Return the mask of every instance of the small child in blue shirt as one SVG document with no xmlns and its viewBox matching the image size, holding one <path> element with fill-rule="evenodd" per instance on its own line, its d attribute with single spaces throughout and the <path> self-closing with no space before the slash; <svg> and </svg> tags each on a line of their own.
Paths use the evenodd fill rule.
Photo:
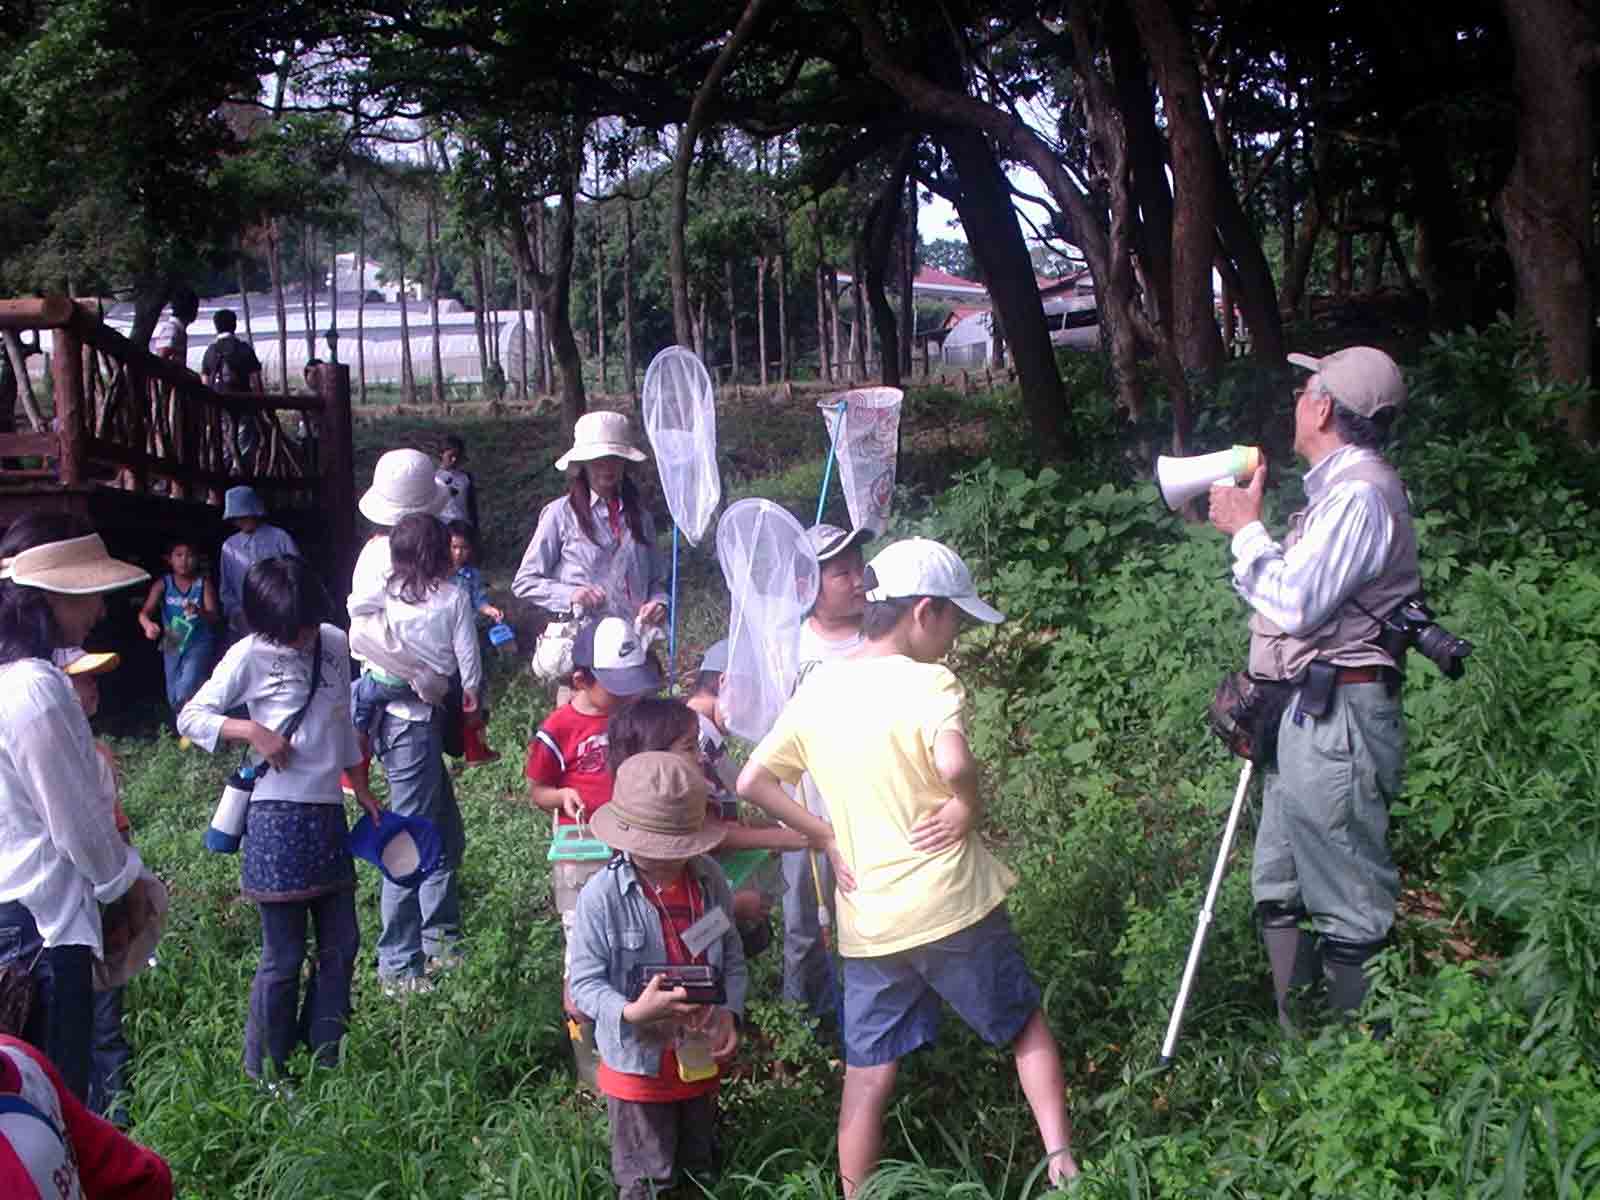
<svg viewBox="0 0 1600 1200">
<path fill-rule="evenodd" d="M 503 621 L 503 610 L 491 604 L 479 570 L 473 563 L 476 550 L 474 527 L 466 521 L 454 520 L 447 523 L 451 561 L 455 569 L 454 580 L 467 594 L 473 611 L 496 623 Z"/>
</svg>

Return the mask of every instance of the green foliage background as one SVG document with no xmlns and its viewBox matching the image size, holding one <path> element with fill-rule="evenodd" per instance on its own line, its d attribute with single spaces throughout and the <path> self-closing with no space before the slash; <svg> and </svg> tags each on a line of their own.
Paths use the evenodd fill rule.
<svg viewBox="0 0 1600 1200">
<path fill-rule="evenodd" d="M 1411 401 L 1394 457 L 1413 491 L 1430 600 L 1448 626 L 1476 643 L 1465 680 L 1452 684 L 1414 655 L 1406 690 L 1411 763 L 1394 833 L 1407 888 L 1394 946 L 1382 957 L 1366 1017 L 1393 1025 L 1387 1040 L 1315 1020 L 1298 1043 L 1279 1036 L 1251 919 L 1248 822 L 1226 877 L 1174 1070 L 1157 1073 L 1155 1058 L 1237 771 L 1200 723 L 1215 678 L 1243 658 L 1246 633 L 1219 536 L 1165 513 L 1090 361 L 1074 374 L 1082 460 L 1038 470 L 1005 431 L 1020 427 L 1012 398 L 915 391 L 905 401 L 899 528 L 954 542 L 1008 622 L 964 638 L 954 663 L 972 693 L 974 743 L 990 774 L 986 836 L 1021 877 L 1010 904 L 1065 1054 L 1086 1196 L 1571 1197 L 1600 1194 L 1600 972 L 1600 545 L 1595 464 L 1546 426 L 1563 397 L 1531 381 L 1524 335 L 1503 325 L 1429 343 L 1410 370 Z M 159 966 L 132 986 L 127 1021 L 138 1051 L 133 1133 L 171 1158 L 185 1196 L 589 1197 L 610 1195 L 604 1109 L 571 1091 L 559 1011 L 559 951 L 543 861 L 547 833 L 521 800 L 521 747 L 548 703 L 509 662 L 499 662 L 490 738 L 505 757 L 460 779 L 470 843 L 463 881 L 470 958 L 432 996 L 385 1002 L 364 965 L 343 1067 L 305 1075 L 292 1102 L 267 1099 L 242 1077 L 237 1054 L 257 938 L 254 912 L 236 898 L 235 862 L 202 854 L 198 840 L 226 765 L 160 739 L 123 741 L 128 806 L 142 851 L 174 884 L 175 908 Z M 873 1196 L 1023 1197 L 1040 1193 L 1039 1148 L 1010 1063 L 950 1021 L 939 1045 L 906 1063 Z M 776 953 L 757 966 L 754 1036 L 723 1095 L 726 1171 L 711 1193 L 724 1197 L 831 1197 L 838 1066 L 775 997 Z M 557 431 L 536 419 L 466 425 L 489 521 L 490 580 L 505 584 L 542 498 L 553 494 Z M 815 413 L 761 405 L 722 414 L 726 494 L 767 494 L 810 520 L 824 443 Z M 703 548 L 685 552 L 682 669 L 717 635 L 724 605 L 716 566 Z M 384 445 L 432 443 L 442 426 L 398 419 L 363 430 L 367 462 Z M 1276 462 L 1275 529 L 1300 498 L 1297 473 Z M 368 949 L 376 936 L 376 890 L 365 873 L 359 904 Z M 988 424 L 987 460 L 955 431 Z M 1225 420 L 1206 432 L 1219 445 L 1232 436 Z"/>
</svg>

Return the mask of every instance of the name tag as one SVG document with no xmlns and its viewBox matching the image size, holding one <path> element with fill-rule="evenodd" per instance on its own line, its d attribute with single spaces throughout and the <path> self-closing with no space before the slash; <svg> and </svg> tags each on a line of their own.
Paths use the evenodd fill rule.
<svg viewBox="0 0 1600 1200">
<path fill-rule="evenodd" d="M 698 956 L 730 930 L 731 922 L 725 911 L 720 908 L 713 908 L 681 934 L 681 940 L 692 955 Z"/>
</svg>

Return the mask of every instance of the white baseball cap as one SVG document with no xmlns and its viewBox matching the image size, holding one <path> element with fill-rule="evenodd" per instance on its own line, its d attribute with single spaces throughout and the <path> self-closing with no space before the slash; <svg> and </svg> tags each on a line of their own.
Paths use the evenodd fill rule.
<svg viewBox="0 0 1600 1200">
<path fill-rule="evenodd" d="M 924 538 L 911 538 L 895 542 L 880 551 L 868 564 L 866 601 L 873 602 L 917 596 L 941 597 L 950 599 L 969 615 L 984 623 L 999 624 L 1005 615 L 979 598 L 968 567 L 953 550 L 939 542 Z"/>
<path fill-rule="evenodd" d="M 663 686 L 661 676 L 647 657 L 643 640 L 628 621 L 613 615 L 581 629 L 574 642 L 573 665 L 589 670 L 606 690 L 616 696 L 631 697 L 655 692 Z"/>
</svg>

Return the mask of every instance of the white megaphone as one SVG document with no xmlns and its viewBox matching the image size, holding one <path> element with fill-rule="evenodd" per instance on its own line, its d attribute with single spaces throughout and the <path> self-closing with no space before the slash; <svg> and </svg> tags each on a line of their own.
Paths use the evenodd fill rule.
<svg viewBox="0 0 1600 1200">
<path fill-rule="evenodd" d="M 1176 511 L 1189 501 L 1209 489 L 1213 484 L 1224 480 L 1247 481 L 1261 465 L 1261 453 L 1258 447 L 1235 445 L 1231 449 L 1204 455 L 1183 457 L 1159 456 L 1156 467 L 1157 480 L 1164 501 L 1171 510 Z"/>
</svg>

